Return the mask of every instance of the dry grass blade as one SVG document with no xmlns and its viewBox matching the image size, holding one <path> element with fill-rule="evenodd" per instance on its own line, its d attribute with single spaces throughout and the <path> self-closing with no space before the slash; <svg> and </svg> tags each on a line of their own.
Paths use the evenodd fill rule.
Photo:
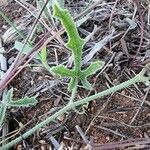
<svg viewBox="0 0 150 150">
<path fill-rule="evenodd" d="M 112 39 L 113 39 L 114 29 L 111 34 L 107 36 L 103 39 L 94 45 L 92 49 L 84 58 L 83 63 L 86 64 L 88 63 L 86 62 L 89 62 L 97 52 L 101 50 L 103 47 L 104 46 Z"/>
<path fill-rule="evenodd" d="M 102 144 L 98 145 L 100 144 L 93 145 L 93 150 L 109 150 L 117 148 L 122 148 L 129 147 L 137 145 L 145 145 L 150 143 L 150 139 L 148 138 L 142 138 L 144 139 L 141 138 L 139 139 L 131 139 L 123 141 L 110 143 L 106 144 Z M 146 149 L 146 146 L 145 147 Z"/>
</svg>

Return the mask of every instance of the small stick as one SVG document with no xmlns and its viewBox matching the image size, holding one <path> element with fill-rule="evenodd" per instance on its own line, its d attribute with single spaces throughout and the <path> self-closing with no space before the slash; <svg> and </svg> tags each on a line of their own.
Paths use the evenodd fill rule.
<svg viewBox="0 0 150 150">
<path fill-rule="evenodd" d="M 140 52 L 143 41 L 144 35 L 144 23 L 143 14 L 141 10 L 139 0 L 133 0 L 135 3 L 137 7 L 137 10 L 139 14 L 141 24 L 140 27 L 140 31 L 141 29 L 140 33 L 141 37 L 140 38 L 140 42 L 139 47 L 136 53 L 135 58 L 136 58 L 139 53 Z"/>
<path fill-rule="evenodd" d="M 139 112 L 141 109 L 143 105 L 144 104 L 149 92 L 150 88 L 150 87 L 149 87 L 143 99 L 143 100 L 140 105 L 138 109 L 137 110 L 137 111 L 133 117 L 130 123 L 130 125 L 134 122 L 136 118 L 139 113 Z"/>
</svg>

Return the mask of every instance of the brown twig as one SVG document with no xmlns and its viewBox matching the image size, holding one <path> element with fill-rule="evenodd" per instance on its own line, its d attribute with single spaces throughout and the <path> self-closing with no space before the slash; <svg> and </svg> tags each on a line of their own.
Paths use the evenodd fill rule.
<svg viewBox="0 0 150 150">
<path fill-rule="evenodd" d="M 109 24 L 108 26 L 110 31 L 111 28 L 111 24 L 113 19 L 114 11 L 116 7 L 118 2 L 120 1 L 118 0 L 116 0 L 111 13 L 110 15 Z"/>
<path fill-rule="evenodd" d="M 5 75 L 1 81 L 0 82 L 0 90 L 4 89 L 6 86 L 7 84 L 5 83 L 9 81 L 9 80 L 16 71 L 18 66 L 19 66 L 20 62 L 22 63 L 24 59 L 21 59 L 23 50 L 29 39 L 32 33 L 32 32 L 34 29 L 42 13 L 46 6 L 49 1 L 50 0 L 46 0 L 45 4 L 44 5 L 38 15 L 36 19 L 33 24 L 33 25 L 29 33 L 28 34 L 28 35 L 25 41 L 21 51 L 19 52 L 15 60 L 11 66 L 10 67 L 5 74 Z"/>
<path fill-rule="evenodd" d="M 115 9 L 119 0 L 116 0 L 111 13 L 110 16 L 108 28 L 109 28 L 109 33 L 111 29 L 111 24 L 112 22 Z M 112 44 L 110 40 L 109 45 L 110 52 L 112 49 Z"/>
<path fill-rule="evenodd" d="M 55 35 L 54 35 L 50 37 L 49 36 L 50 33 L 47 33 L 34 47 L 31 52 L 30 52 L 21 59 L 20 62 L 16 64 L 15 68 L 11 71 L 9 75 L 5 76 L 4 76 L 3 80 L 0 81 L 0 90 L 3 90 L 14 78 L 15 77 L 19 74 L 22 70 L 33 58 L 37 53 L 38 52 L 45 46 L 53 39 L 57 36 L 61 34 L 62 34 L 63 30 L 58 31 Z M 23 65 L 23 63 L 26 59 L 26 61 Z"/>
<path fill-rule="evenodd" d="M 137 57 L 137 56 L 139 53 L 140 52 L 143 41 L 144 35 L 144 23 L 143 14 L 140 7 L 140 3 L 139 0 L 133 0 L 135 3 L 137 7 L 137 10 L 139 14 L 141 24 L 140 27 L 140 36 L 141 34 L 140 38 L 140 42 L 139 47 L 136 53 L 135 57 Z"/>
<path fill-rule="evenodd" d="M 131 146 L 143 144 L 149 144 L 150 143 L 150 139 L 148 138 L 138 138 L 136 139 L 130 139 L 118 142 L 114 142 L 106 144 L 95 144 L 91 145 L 93 146 L 92 150 L 111 150 L 117 148 L 121 148 L 125 147 L 129 146 L 127 147 Z"/>
<path fill-rule="evenodd" d="M 138 109 L 137 110 L 137 111 L 130 122 L 130 125 L 134 122 L 141 109 L 143 105 L 144 104 L 149 92 L 150 88 L 148 88 L 148 89 L 143 99 L 143 100 L 140 105 Z"/>
</svg>

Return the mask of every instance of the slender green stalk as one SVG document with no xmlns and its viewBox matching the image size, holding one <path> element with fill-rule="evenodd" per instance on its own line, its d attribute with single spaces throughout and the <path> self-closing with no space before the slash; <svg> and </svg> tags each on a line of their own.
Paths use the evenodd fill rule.
<svg viewBox="0 0 150 150">
<path fill-rule="evenodd" d="M 76 108 L 74 107 L 79 106 L 91 101 L 95 99 L 99 99 L 110 94 L 122 89 L 123 89 L 131 85 L 136 83 L 141 82 L 146 83 L 144 82 L 149 82 L 150 78 L 149 76 L 147 77 L 144 76 L 144 75 L 145 69 L 143 73 L 143 71 L 137 75 L 133 78 L 116 86 L 113 87 L 101 92 L 86 98 L 79 100 L 75 102 L 70 103 L 51 116 L 49 117 L 45 120 L 40 123 L 25 133 L 21 136 L 20 136 L 14 140 L 13 140 L 7 144 L 1 147 L 0 146 L 0 150 L 4 150 L 8 148 L 10 148 L 19 142 L 21 142 L 23 138 L 24 139 L 28 137 L 41 128 L 47 124 L 53 121 L 59 116 L 70 110 Z"/>
<path fill-rule="evenodd" d="M 72 89 L 71 97 L 69 103 L 73 103 L 74 99 L 75 99 L 78 87 L 77 84 L 78 86 L 78 79 L 76 79 L 75 84 L 75 86 L 73 90 Z"/>
</svg>

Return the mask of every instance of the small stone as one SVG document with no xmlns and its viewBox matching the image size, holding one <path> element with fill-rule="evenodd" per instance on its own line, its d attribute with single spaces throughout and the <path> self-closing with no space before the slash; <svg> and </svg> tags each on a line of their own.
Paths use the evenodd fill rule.
<svg viewBox="0 0 150 150">
<path fill-rule="evenodd" d="M 110 137 L 108 136 L 107 135 L 106 140 L 110 141 Z"/>
<path fill-rule="evenodd" d="M 45 140 L 40 140 L 39 143 L 43 145 L 46 144 Z"/>
<path fill-rule="evenodd" d="M 57 119 L 62 122 L 63 121 L 65 117 L 64 114 L 59 116 L 58 115 Z"/>
<path fill-rule="evenodd" d="M 123 117 L 127 117 L 127 114 L 123 113 Z"/>
<path fill-rule="evenodd" d="M 123 95 L 127 94 L 126 93 L 124 89 L 121 93 Z"/>
<path fill-rule="evenodd" d="M 16 150 L 22 150 L 22 145 L 18 145 Z"/>
<path fill-rule="evenodd" d="M 46 150 L 44 146 L 42 144 L 41 149 L 42 150 Z"/>
<path fill-rule="evenodd" d="M 8 28 L 6 27 L 8 26 L 4 25 L 3 24 L 2 29 L 6 29 L 5 30 Z"/>
</svg>

